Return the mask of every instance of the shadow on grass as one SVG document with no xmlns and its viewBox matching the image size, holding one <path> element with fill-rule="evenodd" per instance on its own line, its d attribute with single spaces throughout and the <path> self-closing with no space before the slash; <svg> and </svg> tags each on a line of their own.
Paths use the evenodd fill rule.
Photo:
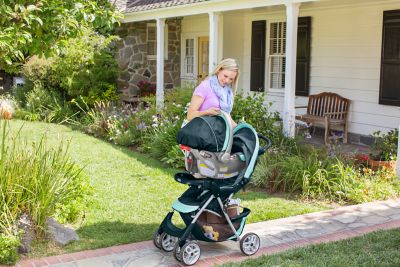
<svg viewBox="0 0 400 267">
<path fill-rule="evenodd" d="M 102 222 L 89 225 L 85 225 L 79 228 L 77 232 L 80 238 L 80 241 L 71 244 L 65 247 L 66 250 L 71 251 L 76 251 L 86 249 L 92 249 L 124 244 L 138 242 L 146 240 L 151 240 L 154 231 L 158 229 L 159 224 L 149 223 L 151 224 L 142 224 L 126 223 L 119 221 L 113 221 L 111 222 Z"/>
</svg>

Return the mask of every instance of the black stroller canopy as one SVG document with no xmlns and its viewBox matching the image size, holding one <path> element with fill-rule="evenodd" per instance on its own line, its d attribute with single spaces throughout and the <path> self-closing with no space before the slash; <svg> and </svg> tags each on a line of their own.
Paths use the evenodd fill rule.
<svg viewBox="0 0 400 267">
<path fill-rule="evenodd" d="M 210 151 L 211 152 L 221 152 L 226 149 L 227 143 L 226 139 L 228 138 L 227 133 L 229 127 L 224 117 L 220 116 L 204 116 L 202 117 L 196 117 L 187 124 L 182 128 L 180 130 L 177 135 L 177 142 L 183 145 L 188 146 L 194 149 Z"/>
</svg>

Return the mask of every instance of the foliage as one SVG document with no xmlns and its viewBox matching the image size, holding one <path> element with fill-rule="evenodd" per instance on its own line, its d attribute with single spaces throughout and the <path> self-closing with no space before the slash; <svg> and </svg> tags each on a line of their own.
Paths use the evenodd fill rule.
<svg viewBox="0 0 400 267">
<path fill-rule="evenodd" d="M 78 2 L 72 1 L 53 0 L 51 1 L 35 0 L 27 2 L 19 1 L 2 0 L 0 3 L 0 33 L 0 68 L 5 69 L 9 72 L 16 71 L 19 64 L 24 61 L 26 56 L 43 55 L 48 56 L 52 54 L 57 53 L 62 49 L 69 38 L 78 37 L 82 35 L 82 30 L 86 28 L 93 28 L 102 33 L 106 33 L 110 31 L 121 16 L 110 2 L 106 0 L 95 1 L 91 0 L 82 0 Z"/>
<path fill-rule="evenodd" d="M 372 136 L 376 138 L 375 139 L 373 146 L 374 152 L 371 156 L 374 158 L 372 159 L 380 160 L 384 161 L 395 160 L 397 159 L 397 155 L 398 137 L 399 132 L 397 128 L 395 128 L 386 133 L 382 133 L 381 131 L 377 131 L 372 134 Z"/>
<path fill-rule="evenodd" d="M 234 121 L 238 122 L 244 120 L 255 128 L 257 132 L 271 139 L 274 146 L 286 145 L 286 143 L 291 143 L 290 139 L 286 138 L 282 133 L 282 129 L 280 123 L 279 124 L 280 118 L 278 112 L 271 112 L 270 109 L 273 103 L 264 103 L 265 99 L 265 94 L 261 93 L 255 94 L 250 94 L 246 96 L 239 94 L 235 96 L 233 109 L 231 115 Z"/>
<path fill-rule="evenodd" d="M 65 45 L 60 55 L 45 59 L 43 58 L 33 57 L 22 67 L 22 72 L 26 79 L 26 84 L 22 87 L 15 88 L 14 94 L 25 112 L 20 112 L 20 118 L 32 120 L 43 120 L 49 122 L 67 122 L 75 125 L 81 118 L 80 112 L 82 107 L 87 111 L 95 105 L 93 103 L 104 100 L 110 101 L 118 99 L 116 89 L 117 67 L 113 48 L 111 44 L 115 37 L 104 37 L 86 29 L 84 38 L 70 39 Z"/>
<path fill-rule="evenodd" d="M 140 96 L 145 96 L 154 95 L 156 92 L 156 85 L 147 81 L 143 80 L 140 80 L 137 85 L 139 89 Z"/>
<path fill-rule="evenodd" d="M 58 147 L 51 149 L 47 149 L 46 138 L 42 137 L 39 142 L 29 144 L 26 140 L 22 140 L 19 135 L 21 129 L 15 134 L 11 135 L 7 129 L 7 124 L 5 120 L 2 124 L 1 133 L 0 184 L 1 191 L 0 200 L 0 212 L 1 216 L 0 225 L 0 233 L 13 233 L 17 219 L 23 212 L 27 212 L 35 224 L 36 230 L 38 234 L 43 234 L 44 226 L 47 217 L 54 216 L 61 221 L 73 221 L 82 213 L 87 204 L 86 197 L 90 191 L 86 176 L 83 175 L 82 170 L 72 163 L 68 155 L 68 149 L 62 142 Z"/>
<path fill-rule="evenodd" d="M 291 153 L 281 148 L 276 148 L 269 151 L 266 155 L 262 156 L 256 169 L 253 175 L 252 183 L 259 187 L 265 188 L 271 191 L 293 192 L 300 193 L 304 198 L 311 199 L 319 199 L 342 202 L 355 203 L 359 203 L 392 197 L 400 196 L 400 182 L 392 171 L 385 169 L 379 170 L 375 172 L 356 161 L 339 156 L 333 155 L 328 155 L 327 152 L 307 146 L 302 147 L 301 145 L 297 148 L 298 154 Z"/>
<path fill-rule="evenodd" d="M 93 106 L 94 102 L 101 100 L 107 100 L 111 101 L 117 99 L 116 84 L 118 69 L 114 54 L 114 50 L 111 44 L 116 38 L 115 36 L 106 37 L 87 30 L 83 38 L 76 38 L 66 42 L 65 47 L 59 55 L 55 57 L 52 76 L 55 82 L 65 96 L 66 100 L 77 99 L 81 96 L 89 106 Z"/>
<path fill-rule="evenodd" d="M 17 249 L 20 244 L 20 242 L 17 236 L 12 235 L 8 235 L 0 232 L 0 264 L 14 264 L 17 260 L 18 258 Z"/>
</svg>

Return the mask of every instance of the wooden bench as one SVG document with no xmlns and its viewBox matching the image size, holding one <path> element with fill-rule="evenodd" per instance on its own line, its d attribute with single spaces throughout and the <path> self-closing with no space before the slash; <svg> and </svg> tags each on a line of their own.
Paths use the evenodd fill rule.
<svg viewBox="0 0 400 267">
<path fill-rule="evenodd" d="M 348 126 L 348 121 L 347 121 L 350 104 L 350 100 L 339 95 L 334 93 L 328 92 L 318 94 L 309 96 L 308 102 L 308 106 L 300 106 L 295 108 L 307 108 L 306 114 L 302 115 L 296 116 L 296 119 L 303 121 L 310 125 L 323 127 L 325 128 L 325 132 L 324 139 L 326 145 L 329 141 L 329 134 L 330 130 L 343 130 L 343 142 L 347 144 Z"/>
</svg>

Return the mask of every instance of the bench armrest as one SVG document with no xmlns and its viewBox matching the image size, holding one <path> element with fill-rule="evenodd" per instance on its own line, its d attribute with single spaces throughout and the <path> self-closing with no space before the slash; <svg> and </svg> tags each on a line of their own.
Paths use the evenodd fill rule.
<svg viewBox="0 0 400 267">
<path fill-rule="evenodd" d="M 309 106 L 295 106 L 295 110 L 297 108 L 307 108 Z"/>
</svg>

